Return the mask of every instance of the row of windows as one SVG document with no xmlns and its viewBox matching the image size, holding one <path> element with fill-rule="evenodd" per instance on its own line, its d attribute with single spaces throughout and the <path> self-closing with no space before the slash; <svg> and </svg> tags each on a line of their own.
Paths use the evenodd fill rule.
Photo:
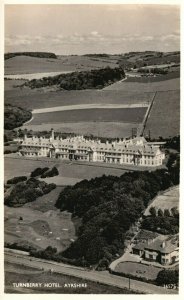
<svg viewBox="0 0 184 300">
<path fill-rule="evenodd" d="M 106 162 L 115 163 L 120 163 L 120 159 L 116 158 L 108 158 L 107 157 Z"/>
</svg>

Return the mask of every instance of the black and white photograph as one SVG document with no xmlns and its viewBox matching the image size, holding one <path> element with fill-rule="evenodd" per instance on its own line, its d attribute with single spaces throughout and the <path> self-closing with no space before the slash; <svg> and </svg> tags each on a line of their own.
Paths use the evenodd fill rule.
<svg viewBox="0 0 184 300">
<path fill-rule="evenodd" d="M 68 3 L 23 3 L 4 3 L 4 101 L 4 147 L 4 183 L 4 294 L 38 294 L 147 295 L 180 295 L 179 245 L 180 229 L 180 37 L 180 2 L 150 4 L 144 1 L 139 3 Z"/>
</svg>

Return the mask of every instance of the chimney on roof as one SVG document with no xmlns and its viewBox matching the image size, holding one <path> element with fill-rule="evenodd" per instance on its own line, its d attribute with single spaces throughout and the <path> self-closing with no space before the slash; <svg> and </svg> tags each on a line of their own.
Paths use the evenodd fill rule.
<svg viewBox="0 0 184 300">
<path fill-rule="evenodd" d="M 24 142 L 27 138 L 27 133 L 25 133 L 24 136 Z"/>
<path fill-rule="evenodd" d="M 53 142 L 54 140 L 54 130 L 55 129 L 51 128 L 51 134 L 50 138 Z"/>
<path fill-rule="evenodd" d="M 166 244 L 165 240 L 164 242 L 163 240 L 161 247 L 164 248 L 165 248 Z"/>
</svg>

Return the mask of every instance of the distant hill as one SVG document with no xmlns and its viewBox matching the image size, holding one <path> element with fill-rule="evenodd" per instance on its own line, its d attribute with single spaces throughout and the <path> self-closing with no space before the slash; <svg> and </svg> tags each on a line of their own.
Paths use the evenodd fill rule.
<svg viewBox="0 0 184 300">
<path fill-rule="evenodd" d="M 180 53 L 179 51 L 171 52 L 164 52 L 150 51 L 146 51 L 144 52 L 132 52 L 126 53 L 122 55 L 121 56 L 119 60 L 119 66 L 123 67 L 124 68 L 141 67 L 151 65 L 161 64 L 176 63 L 180 64 Z"/>
<path fill-rule="evenodd" d="M 6 53 L 4 56 L 5 60 L 18 56 L 23 56 L 21 55 L 34 57 L 45 58 L 52 58 L 57 59 L 57 57 L 54 53 L 46 52 L 14 52 L 12 53 Z"/>
</svg>

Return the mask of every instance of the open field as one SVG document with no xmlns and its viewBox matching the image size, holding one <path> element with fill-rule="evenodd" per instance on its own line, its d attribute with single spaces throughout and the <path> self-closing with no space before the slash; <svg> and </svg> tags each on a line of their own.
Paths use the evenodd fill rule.
<svg viewBox="0 0 184 300">
<path fill-rule="evenodd" d="M 130 294 L 134 293 L 131 290 L 110 286 L 100 283 L 93 282 L 88 280 L 81 279 L 76 277 L 55 273 L 50 274 L 50 272 L 37 270 L 26 266 L 22 266 L 18 264 L 11 263 L 5 262 L 5 293 L 42 293 L 49 294 L 47 293 L 74 294 Z M 19 278 L 19 282 L 25 282 L 23 283 L 32 282 L 37 282 L 42 283 L 42 287 L 38 288 L 13 288 L 13 283 L 17 283 L 17 275 Z M 65 284 L 73 284 L 71 283 L 82 284 L 86 284 L 88 287 L 74 288 L 64 287 Z M 48 287 L 43 288 L 45 283 L 58 283 L 60 287 L 46 288 Z"/>
<path fill-rule="evenodd" d="M 93 109 L 87 109 L 83 110 L 83 109 L 64 111 L 58 111 L 54 112 L 33 114 L 33 120 L 29 123 L 34 125 L 39 124 L 47 124 L 47 123 L 51 124 L 52 122 L 56 123 L 73 122 L 75 123 L 80 122 L 93 122 L 91 121 L 98 122 L 96 121 L 105 122 L 117 122 L 140 123 L 143 119 L 147 109 L 147 107 L 140 107 L 134 108 L 123 108 L 115 109 L 117 108 L 105 109 L 101 108 Z"/>
<path fill-rule="evenodd" d="M 73 181 L 72 184 L 73 184 L 83 179 L 89 179 L 102 176 L 103 174 L 108 175 L 120 176 L 126 171 L 119 168 L 115 169 L 116 168 L 109 167 L 105 164 L 100 167 L 89 165 L 91 166 L 85 164 L 81 165 L 75 164 L 68 162 L 55 160 L 55 161 L 46 158 L 41 160 L 33 159 L 26 159 L 19 157 L 15 158 L 11 157 L 5 157 L 5 181 L 13 177 L 18 176 L 29 176 L 31 171 L 32 171 L 38 167 L 51 167 L 56 166 L 59 171 L 59 176 L 46 179 L 51 181 L 49 182 L 54 182 L 55 177 L 60 186 L 65 186 L 69 180 Z M 24 169 L 26 164 L 26 170 Z M 66 183 L 65 181 L 66 178 Z"/>
<path fill-rule="evenodd" d="M 142 77 L 144 78 L 127 78 L 126 80 L 121 82 L 117 82 L 109 86 L 104 89 L 105 90 L 129 91 L 136 92 L 134 91 L 151 92 L 160 91 L 175 90 L 179 90 L 180 86 L 180 80 L 179 78 L 175 78 L 166 80 L 162 80 L 158 81 L 159 77 L 155 77 L 158 79 L 154 81 L 152 80 L 155 78 L 146 78 Z"/>
<path fill-rule="evenodd" d="M 25 160 L 21 159 L 16 159 L 8 157 L 5 157 L 4 162 L 4 171 L 5 169 L 4 180 L 6 181 L 11 178 L 18 176 L 30 176 L 30 173 L 35 169 L 38 167 L 51 167 L 54 165 L 53 162 L 49 161 L 45 161 L 27 160 L 26 163 L 26 168 L 25 165 Z"/>
<path fill-rule="evenodd" d="M 5 75 L 6 80 L 7 79 L 20 80 L 26 80 L 41 79 L 45 77 L 50 77 L 57 76 L 57 75 L 70 73 L 73 71 L 61 71 L 59 72 L 45 72 L 37 73 L 23 74 L 9 75 Z"/>
<path fill-rule="evenodd" d="M 146 126 L 144 133 L 145 134 L 147 135 L 150 129 L 151 137 L 152 138 L 157 138 L 160 136 L 166 138 L 170 136 L 174 136 L 179 134 L 180 132 L 180 92 L 181 91 L 177 90 L 176 91 L 172 91 L 158 92 L 155 98 L 154 103 L 147 121 Z"/>
<path fill-rule="evenodd" d="M 91 135 L 102 137 L 117 138 L 128 137 L 132 135 L 131 129 L 135 127 L 135 123 L 131 123 L 103 122 L 87 122 L 67 123 L 69 122 L 61 123 L 54 123 L 54 122 L 49 124 L 32 125 L 32 123 L 28 123 L 20 128 L 23 128 L 21 129 L 27 128 L 28 130 L 39 131 L 43 131 L 45 130 L 50 131 L 52 127 L 55 131 L 66 133 L 73 133 L 87 135 Z M 136 124 L 136 128 L 137 127 L 141 124 Z"/>
<path fill-rule="evenodd" d="M 140 277 L 145 278 L 151 280 L 155 280 L 157 276 L 157 275 L 161 269 L 161 268 L 156 267 L 151 265 L 145 265 L 140 263 L 134 262 L 122 262 L 118 264 L 115 269 L 115 272 L 122 273 L 128 275 L 130 274 L 139 278 Z"/>
<path fill-rule="evenodd" d="M 71 214 L 66 212 L 61 212 L 53 207 L 56 201 L 62 188 L 57 188 L 52 194 L 52 192 L 42 197 L 37 198 L 37 200 L 33 203 L 29 203 L 23 206 L 18 208 L 8 207 L 5 206 L 5 213 L 4 211 L 5 221 L 4 225 L 5 233 L 5 242 L 10 243 L 16 243 L 20 245 L 30 245 L 35 247 L 38 249 L 44 249 L 50 245 L 57 248 L 59 252 L 67 248 L 70 244 L 72 240 L 76 238 L 75 233 L 75 229 L 74 225 L 71 220 Z M 24 220 L 19 220 L 21 216 Z"/>
<path fill-rule="evenodd" d="M 68 91 L 64 91 L 49 92 L 45 93 L 37 90 L 32 90 L 28 88 L 23 89 L 15 88 L 16 89 L 5 91 L 5 103 L 10 103 L 10 104 L 19 106 L 24 108 L 31 109 L 47 108 L 51 107 L 71 105 L 88 104 L 134 104 L 149 103 L 152 98 L 154 94 L 152 93 L 148 93 L 125 91 L 113 91 L 98 90 Z"/>
<path fill-rule="evenodd" d="M 171 210 L 171 208 L 176 207 L 178 210 L 179 208 L 179 186 L 176 186 L 165 192 L 161 193 L 156 197 L 154 199 L 151 203 L 147 208 L 144 214 L 146 215 L 150 215 L 149 211 L 151 207 L 155 207 L 158 211 L 159 208 L 162 209 L 163 212 L 165 208 Z"/>
<path fill-rule="evenodd" d="M 24 205 L 25 208 L 29 208 L 32 210 L 41 211 L 39 212 L 45 213 L 52 210 L 53 211 L 57 211 L 57 208 L 55 207 L 55 203 L 59 195 L 63 188 L 63 187 L 58 186 L 49 193 L 37 198 L 36 201 L 30 202 L 29 202 L 25 204 Z"/>
<path fill-rule="evenodd" d="M 87 70 L 99 68 L 103 68 L 107 66 L 113 67 L 117 67 L 116 60 L 105 58 L 96 58 L 84 56 L 59 56 L 58 59 L 46 58 L 31 57 L 22 55 L 23 56 L 18 56 L 5 60 L 5 75 L 12 74 L 23 74 L 28 73 L 26 74 L 34 73 L 47 72 L 78 71 Z"/>
<path fill-rule="evenodd" d="M 4 83 L 4 90 L 7 91 L 15 90 L 17 88 L 15 87 L 21 85 L 25 83 L 25 80 L 5 80 Z"/>
</svg>

